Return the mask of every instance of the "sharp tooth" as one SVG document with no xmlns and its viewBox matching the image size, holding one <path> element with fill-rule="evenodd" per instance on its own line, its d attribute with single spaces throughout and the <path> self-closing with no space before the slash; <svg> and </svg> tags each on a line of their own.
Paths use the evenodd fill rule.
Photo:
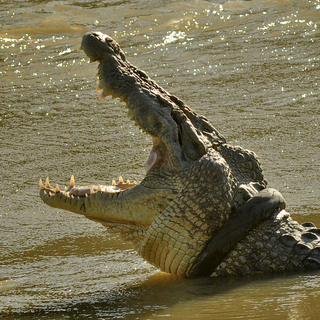
<svg viewBox="0 0 320 320">
<path fill-rule="evenodd" d="M 65 191 L 69 190 L 68 189 L 65 185 Z"/>
<path fill-rule="evenodd" d="M 56 184 L 55 191 L 57 193 L 61 192 L 60 191 L 59 186 L 60 185 Z"/>
<path fill-rule="evenodd" d="M 97 93 L 101 90 L 103 89 L 99 86 L 101 85 L 98 85 L 95 91 L 95 93 Z"/>
<path fill-rule="evenodd" d="M 133 183 L 133 184 L 137 185 L 137 181 L 135 179 Z"/>
<path fill-rule="evenodd" d="M 72 189 L 75 185 L 75 179 L 73 174 L 70 179 L 70 186 Z"/>
<path fill-rule="evenodd" d="M 75 197 L 71 194 L 70 197 L 72 199 Z"/>
<path fill-rule="evenodd" d="M 40 190 L 44 190 L 45 188 L 43 184 L 42 180 L 40 177 L 39 184 Z"/>
<path fill-rule="evenodd" d="M 119 183 L 123 183 L 124 181 L 122 176 L 119 176 Z"/>
<path fill-rule="evenodd" d="M 129 179 L 125 182 L 128 184 L 130 184 L 130 180 Z"/>
<path fill-rule="evenodd" d="M 102 192 L 101 185 L 99 183 L 98 188 L 98 192 Z"/>
<path fill-rule="evenodd" d="M 98 100 L 99 100 L 100 103 L 107 95 L 103 92 L 102 92 Z"/>
<path fill-rule="evenodd" d="M 113 178 L 112 182 L 112 186 L 116 186 L 116 184 L 117 184 L 115 180 Z"/>
<path fill-rule="evenodd" d="M 86 192 L 85 197 L 88 197 L 88 194 Z"/>
<path fill-rule="evenodd" d="M 46 188 L 50 188 L 49 177 L 47 177 L 45 182 L 45 186 Z"/>
<path fill-rule="evenodd" d="M 95 193 L 93 189 L 93 187 L 91 187 L 90 191 L 90 195 L 94 194 Z"/>
</svg>

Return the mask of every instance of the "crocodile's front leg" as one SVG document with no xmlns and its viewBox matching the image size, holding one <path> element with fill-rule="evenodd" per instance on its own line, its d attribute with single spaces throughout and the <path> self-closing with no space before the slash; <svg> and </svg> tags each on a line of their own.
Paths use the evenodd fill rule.
<svg viewBox="0 0 320 320">
<path fill-rule="evenodd" d="M 223 259 L 235 246 L 242 238 L 248 234 L 250 230 L 257 226 L 262 220 L 267 220 L 277 211 L 285 209 L 286 204 L 285 200 L 279 191 L 271 188 L 267 188 L 256 194 L 240 207 L 238 211 L 230 217 L 220 230 L 213 236 L 197 259 L 187 275 L 188 277 L 203 276 L 207 276 L 211 275 L 217 266 L 221 263 Z"/>
</svg>

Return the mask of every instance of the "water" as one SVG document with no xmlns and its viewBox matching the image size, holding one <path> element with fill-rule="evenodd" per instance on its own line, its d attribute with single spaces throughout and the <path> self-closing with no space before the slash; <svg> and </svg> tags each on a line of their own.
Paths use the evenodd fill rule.
<svg viewBox="0 0 320 320">
<path fill-rule="evenodd" d="M 5 1 L 1 2 L 0 61 L 0 149 L 1 202 L 0 223 L 0 318 L 12 319 L 155 319 L 164 317 L 174 319 L 317 319 L 319 313 L 320 283 L 319 272 L 236 278 L 187 280 L 160 273 L 137 256 L 130 245 L 101 226 L 82 217 L 45 206 L 38 197 L 38 180 L 49 175 L 52 182 L 67 183 L 72 173 L 79 184 L 109 182 L 121 174 L 127 179 L 141 180 L 144 175 L 144 165 L 150 150 L 151 140 L 131 123 L 120 101 L 107 99 L 100 104 L 94 92 L 96 64 L 89 64 L 83 52 L 78 52 L 82 34 L 88 31 L 99 30 L 109 34 L 119 42 L 131 62 L 144 70 L 161 85 L 184 100 L 197 111 L 206 115 L 230 142 L 255 151 L 259 156 L 270 185 L 280 190 L 287 199 L 288 209 L 299 222 L 310 220 L 320 226 L 320 179 L 319 38 L 320 0 L 226 1 L 23 1 Z"/>
</svg>

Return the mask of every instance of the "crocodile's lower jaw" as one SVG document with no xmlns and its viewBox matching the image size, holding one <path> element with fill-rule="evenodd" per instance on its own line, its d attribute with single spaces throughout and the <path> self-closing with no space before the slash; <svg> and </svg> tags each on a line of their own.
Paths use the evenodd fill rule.
<svg viewBox="0 0 320 320">
<path fill-rule="evenodd" d="M 44 184 L 41 178 L 39 181 L 39 185 L 40 189 L 47 193 L 50 196 L 54 196 L 52 195 L 60 193 L 67 197 L 87 197 L 96 193 L 96 192 L 100 192 L 108 194 L 113 194 L 117 193 L 122 192 L 131 188 L 137 185 L 137 183 L 135 180 L 132 184 L 128 179 L 125 183 L 122 177 L 123 176 L 119 176 L 119 181 L 112 180 L 112 185 L 103 185 L 99 184 L 97 185 L 81 186 L 75 187 L 75 179 L 73 175 L 71 175 L 69 187 L 65 186 L 64 190 L 60 190 L 58 183 L 55 187 L 50 186 L 49 177 L 47 177 Z"/>
</svg>

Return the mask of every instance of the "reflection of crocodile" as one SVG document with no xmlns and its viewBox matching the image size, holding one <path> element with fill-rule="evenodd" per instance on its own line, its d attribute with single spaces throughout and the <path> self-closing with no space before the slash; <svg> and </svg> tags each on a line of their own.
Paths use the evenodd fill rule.
<svg viewBox="0 0 320 320">
<path fill-rule="evenodd" d="M 180 100 L 163 89 L 143 72 L 128 62 L 123 52 L 115 41 L 106 35 L 96 32 L 83 35 L 82 48 L 92 61 L 99 61 L 98 73 L 100 80 L 97 91 L 102 90 L 101 100 L 107 96 L 118 97 L 127 105 L 130 118 L 144 131 L 152 137 L 153 146 L 146 164 L 146 175 L 140 184 L 125 182 L 121 178 L 110 186 L 99 185 L 76 187 L 72 176 L 68 190 L 60 191 L 59 186 L 51 187 L 48 178 L 45 184 L 40 181 L 40 197 L 48 205 L 78 213 L 103 224 L 132 242 L 140 255 L 149 262 L 164 271 L 185 276 L 207 275 L 213 273 L 218 275 L 243 274 L 314 268 L 320 267 L 320 231 L 311 223 L 299 224 L 291 219 L 284 209 L 284 200 L 277 190 L 267 189 L 260 165 L 254 153 L 228 144 L 223 136 L 203 117 L 194 112 Z"/>
</svg>

